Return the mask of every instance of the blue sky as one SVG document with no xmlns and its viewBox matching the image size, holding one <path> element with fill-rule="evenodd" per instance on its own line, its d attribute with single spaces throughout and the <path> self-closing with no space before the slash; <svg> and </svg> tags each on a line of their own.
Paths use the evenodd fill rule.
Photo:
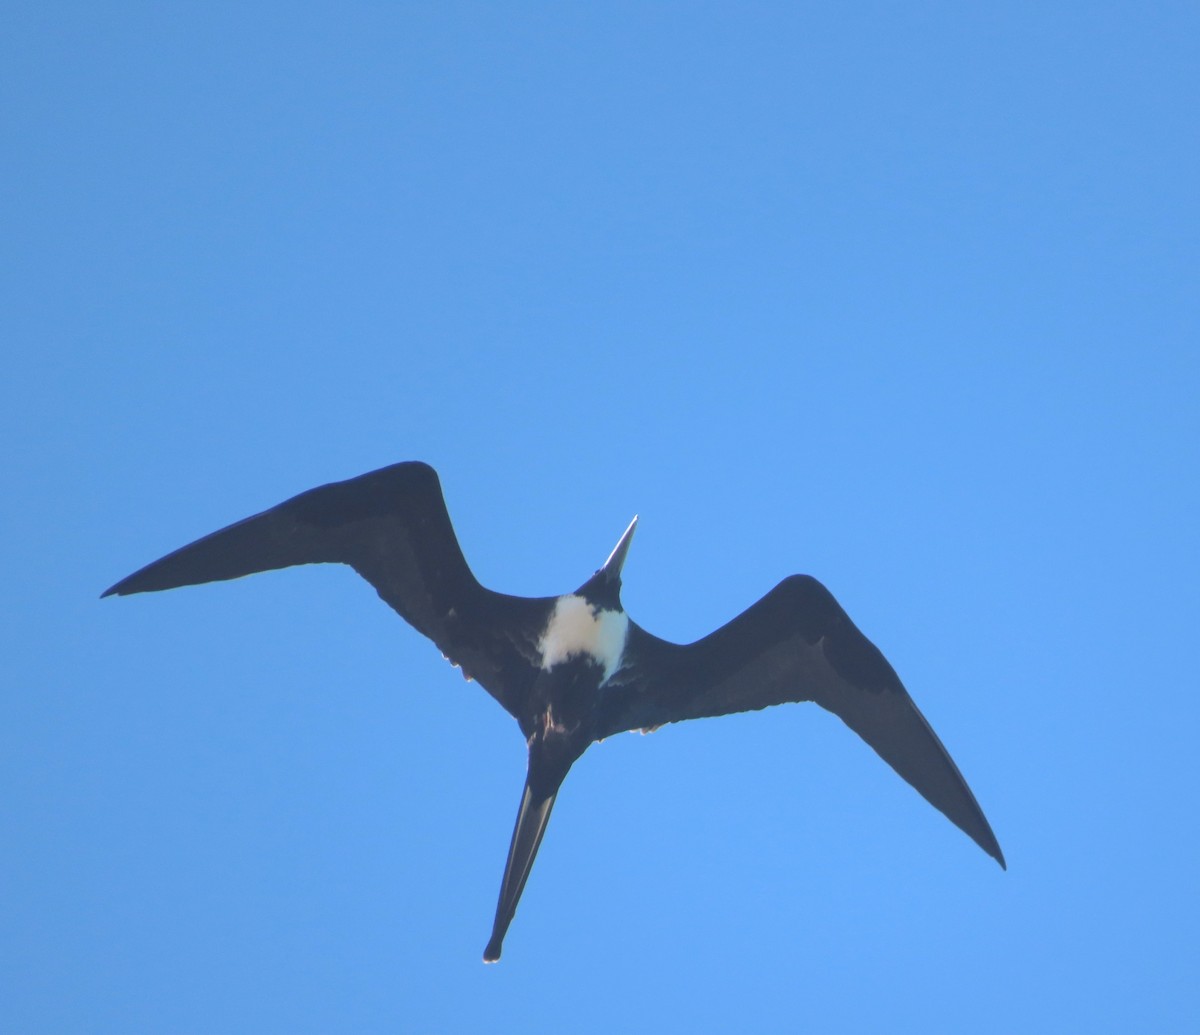
<svg viewBox="0 0 1200 1035">
<path fill-rule="evenodd" d="M 1187 4 L 236 4 L 176 5 L 10 4 L 0 50 L 3 129 L 0 429 L 6 448 L 3 524 L 9 603 L 0 631 L 0 1031 L 25 1032 L 1190 1031 L 1197 1025 L 1197 682 L 1200 269 L 1197 12 Z M 724 623 L 792 571 L 816 574 L 888 656 L 968 778 L 1008 856 L 1005 874 L 829 715 L 804 705 L 610 739 L 571 772 L 499 966 L 481 964 L 524 771 L 524 744 L 514 723 L 346 570 L 311 568 L 161 595 L 98 601 L 102 589 L 163 552 L 304 489 L 405 458 L 434 463 L 470 564 L 488 586 L 527 595 L 573 590 L 604 558 L 634 512 L 642 519 L 626 568 L 625 606 L 649 630 L 682 642 Z"/>
</svg>

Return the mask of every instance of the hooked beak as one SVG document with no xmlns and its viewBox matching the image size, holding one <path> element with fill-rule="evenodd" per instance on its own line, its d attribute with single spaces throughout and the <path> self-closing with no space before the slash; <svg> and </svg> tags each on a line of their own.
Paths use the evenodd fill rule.
<svg viewBox="0 0 1200 1035">
<path fill-rule="evenodd" d="M 639 518 L 636 514 L 612 551 L 597 575 L 602 575 L 611 581 L 619 581 L 622 569 Z"/>
</svg>

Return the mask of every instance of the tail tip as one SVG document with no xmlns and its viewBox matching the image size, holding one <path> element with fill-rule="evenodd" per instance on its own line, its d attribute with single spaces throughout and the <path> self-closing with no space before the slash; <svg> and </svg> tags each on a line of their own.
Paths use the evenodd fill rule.
<svg viewBox="0 0 1200 1035">
<path fill-rule="evenodd" d="M 493 936 L 484 951 L 483 958 L 483 962 L 490 964 L 498 961 L 501 956 L 501 940 Z"/>
</svg>

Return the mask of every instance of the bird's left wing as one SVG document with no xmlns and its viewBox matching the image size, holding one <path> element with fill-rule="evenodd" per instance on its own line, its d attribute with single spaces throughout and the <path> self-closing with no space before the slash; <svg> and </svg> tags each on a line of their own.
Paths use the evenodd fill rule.
<svg viewBox="0 0 1200 1035">
<path fill-rule="evenodd" d="M 496 593 L 480 585 L 469 569 L 451 525 L 436 472 L 426 464 L 411 461 L 310 490 L 268 510 L 227 527 L 161 558 L 108 589 L 104 595 L 123 595 L 229 579 L 300 564 L 329 562 L 349 564 L 375 588 L 379 596 L 515 715 L 537 672 L 537 639 L 552 611 L 554 598 L 525 598 Z"/>
<path fill-rule="evenodd" d="M 701 640 L 686 646 L 666 642 L 631 624 L 621 669 L 608 682 L 600 735 L 761 708 L 786 702 L 813 701 L 837 715 L 920 793 L 1004 867 L 1003 855 L 984 815 L 959 770 L 881 652 L 858 629 L 824 586 L 808 576 L 791 576 L 733 621 Z"/>
</svg>

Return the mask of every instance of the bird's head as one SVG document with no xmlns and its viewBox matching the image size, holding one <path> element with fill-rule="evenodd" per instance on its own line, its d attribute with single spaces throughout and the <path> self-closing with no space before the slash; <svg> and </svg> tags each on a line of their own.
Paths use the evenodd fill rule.
<svg viewBox="0 0 1200 1035">
<path fill-rule="evenodd" d="M 638 520 L 636 514 L 604 563 L 594 574 L 577 592 L 591 603 L 609 610 L 620 609 L 619 601 L 621 585 L 621 573 Z"/>
</svg>

